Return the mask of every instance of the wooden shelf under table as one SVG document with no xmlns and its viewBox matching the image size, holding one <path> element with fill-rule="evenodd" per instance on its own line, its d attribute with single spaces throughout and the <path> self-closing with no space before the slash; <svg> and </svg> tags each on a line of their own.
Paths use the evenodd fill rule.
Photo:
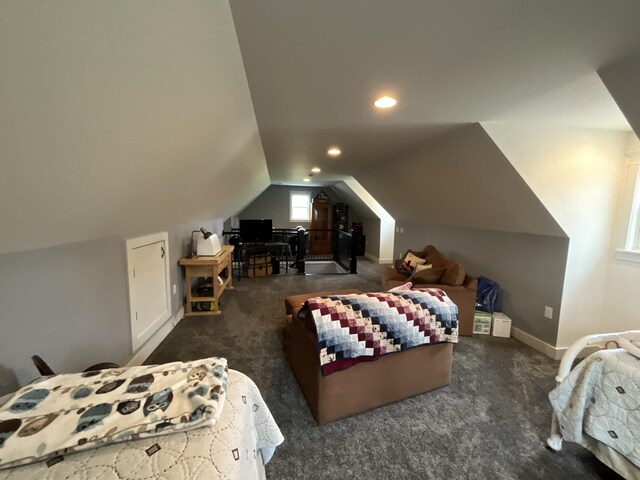
<svg viewBox="0 0 640 480">
<path fill-rule="evenodd" d="M 232 280 L 232 258 L 233 246 L 223 246 L 221 252 L 215 256 L 204 256 L 192 258 L 182 258 L 179 263 L 185 270 L 186 299 L 185 312 L 185 316 L 198 316 L 217 315 L 221 314 L 219 307 L 219 300 L 223 292 L 227 289 L 233 289 Z M 213 296 L 198 296 L 193 294 L 192 287 L 192 278 L 198 278 L 200 277 L 212 277 Z M 209 311 L 193 311 L 193 302 L 211 302 L 213 308 Z M 218 282 L 218 277 L 222 274 L 223 282 L 221 286 Z"/>
</svg>

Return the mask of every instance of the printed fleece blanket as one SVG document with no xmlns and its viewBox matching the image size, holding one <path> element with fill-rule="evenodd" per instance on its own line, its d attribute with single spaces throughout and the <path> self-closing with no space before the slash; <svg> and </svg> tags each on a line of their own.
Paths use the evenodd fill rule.
<svg viewBox="0 0 640 480">
<path fill-rule="evenodd" d="M 631 355 L 622 349 L 601 350 L 587 357 L 548 395 L 559 421 L 562 435 L 565 440 L 585 445 L 585 434 L 614 449 L 623 455 L 636 466 L 640 468 L 640 358 Z"/>
<path fill-rule="evenodd" d="M 386 354 L 406 350 L 420 345 L 445 342 L 458 343 L 458 308 L 449 298 L 444 291 L 436 288 L 318 297 L 309 299 L 305 305 L 315 324 L 321 369 L 324 375 L 348 368 L 356 363 L 374 360 Z"/>
<path fill-rule="evenodd" d="M 227 383 L 227 359 L 213 357 L 186 363 L 177 362 L 162 365 L 122 368 L 46 377 L 19 390 L 0 410 L 0 469 L 43 460 L 54 461 L 63 455 L 112 443 L 187 430 L 215 424 L 224 406 Z"/>
</svg>

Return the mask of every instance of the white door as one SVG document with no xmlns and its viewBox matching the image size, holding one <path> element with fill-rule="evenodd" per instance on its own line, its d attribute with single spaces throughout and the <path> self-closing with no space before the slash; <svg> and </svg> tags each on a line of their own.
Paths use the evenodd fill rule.
<svg viewBox="0 0 640 480">
<path fill-rule="evenodd" d="M 169 288 L 170 283 L 168 265 L 168 239 L 166 233 L 127 241 L 127 252 L 132 335 L 132 344 L 134 352 L 149 338 L 156 332 L 171 315 L 171 310 Z"/>
</svg>

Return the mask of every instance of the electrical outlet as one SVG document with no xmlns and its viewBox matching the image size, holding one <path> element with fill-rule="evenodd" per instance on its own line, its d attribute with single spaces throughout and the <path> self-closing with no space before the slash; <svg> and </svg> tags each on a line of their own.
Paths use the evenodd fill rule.
<svg viewBox="0 0 640 480">
<path fill-rule="evenodd" d="M 550 306 L 545 306 L 544 315 L 546 318 L 551 319 L 553 318 L 553 308 L 549 307 Z"/>
<path fill-rule="evenodd" d="M 400 229 L 397 225 L 395 228 L 395 232 L 398 233 L 399 233 Z"/>
<path fill-rule="evenodd" d="M 404 228 L 402 227 L 400 227 L 400 233 L 403 234 L 404 232 Z"/>
<path fill-rule="evenodd" d="M 175 295 L 177 292 L 177 288 L 176 284 L 173 284 L 172 289 L 172 293 Z"/>
</svg>

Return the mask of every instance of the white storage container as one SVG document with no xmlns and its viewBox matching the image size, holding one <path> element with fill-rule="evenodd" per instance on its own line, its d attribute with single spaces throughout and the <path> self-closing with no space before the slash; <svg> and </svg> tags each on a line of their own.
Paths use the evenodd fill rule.
<svg viewBox="0 0 640 480">
<path fill-rule="evenodd" d="M 492 319 L 491 314 L 484 312 L 480 311 L 476 311 L 474 315 L 473 334 L 481 334 L 488 335 L 491 333 L 491 329 Z"/>
<path fill-rule="evenodd" d="M 499 312 L 495 312 L 493 315 L 493 324 L 492 335 L 499 337 L 511 337 L 511 319 L 503 313 Z"/>
</svg>

